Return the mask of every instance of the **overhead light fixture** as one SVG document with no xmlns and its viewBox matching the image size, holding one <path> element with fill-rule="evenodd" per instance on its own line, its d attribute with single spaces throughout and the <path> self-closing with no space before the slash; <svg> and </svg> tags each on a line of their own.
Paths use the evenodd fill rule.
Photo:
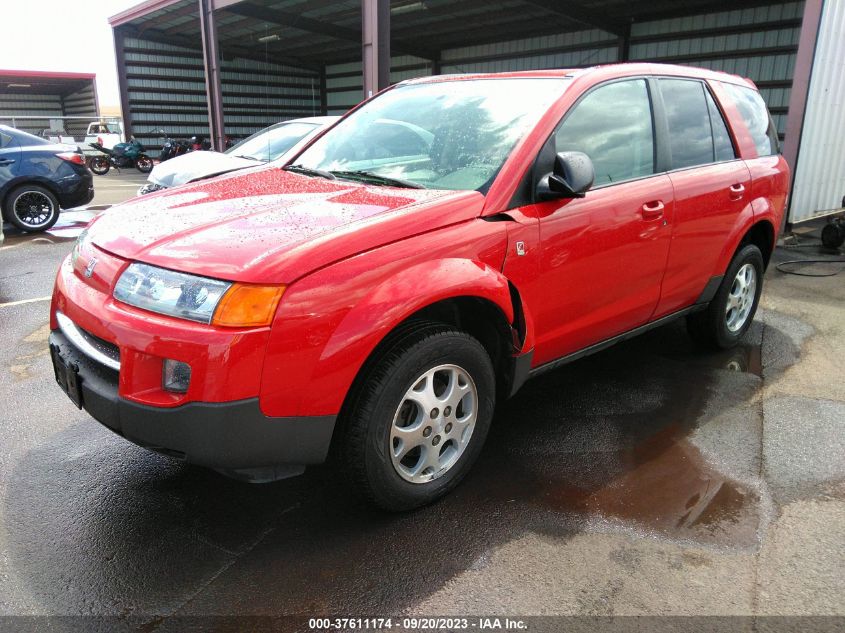
<svg viewBox="0 0 845 633">
<path fill-rule="evenodd" d="M 280 38 L 278 34 L 269 34 L 271 35 L 266 35 L 258 38 L 258 42 L 265 43 L 271 42 L 274 41 L 278 41 Z"/>
<path fill-rule="evenodd" d="M 27 88 L 31 87 L 31 84 L 27 83 L 11 83 L 7 84 L 8 89 L 9 88 Z"/>
<path fill-rule="evenodd" d="M 391 7 L 390 12 L 394 15 L 413 12 L 426 9 L 426 4 L 422 1 L 419 1 L 411 3 L 394 7 Z"/>
</svg>

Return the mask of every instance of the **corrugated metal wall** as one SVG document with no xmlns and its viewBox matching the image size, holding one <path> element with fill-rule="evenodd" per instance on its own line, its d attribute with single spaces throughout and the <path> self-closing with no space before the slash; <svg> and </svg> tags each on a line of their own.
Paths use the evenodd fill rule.
<svg viewBox="0 0 845 633">
<path fill-rule="evenodd" d="M 804 2 L 793 2 L 688 17 L 638 23 L 632 26 L 630 60 L 645 60 L 699 66 L 749 77 L 757 83 L 771 111 L 780 135 L 783 137 Z"/>
<path fill-rule="evenodd" d="M 362 65 L 360 61 L 326 66 L 327 115 L 342 114 L 359 103 L 363 98 Z M 411 78 L 431 75 L 433 66 L 430 60 L 408 55 L 401 55 L 391 57 L 390 83 L 396 83 Z"/>
<path fill-rule="evenodd" d="M 207 137 L 209 133 L 207 104 L 202 56 L 200 52 L 166 44 L 127 37 L 125 41 L 126 76 L 133 134 L 154 153 L 160 148 L 161 137 L 157 129 L 163 129 L 176 139 L 198 135 Z M 297 117 L 318 115 L 320 111 L 320 79 L 318 73 L 276 64 L 252 60 L 227 58 L 223 60 L 221 77 L 226 133 L 233 138 L 241 138 L 273 123 Z"/>
<path fill-rule="evenodd" d="M 43 130 L 51 128 L 51 118 L 55 121 L 65 117 L 83 116 L 86 119 L 57 121 L 57 125 L 62 125 L 68 134 L 75 137 L 83 136 L 89 122 L 96 119 L 98 115 L 93 81 L 78 91 L 63 97 L 57 94 L 39 94 L 31 90 L 25 91 L 0 91 L 0 122 L 39 136 Z M 22 119 L 21 117 L 40 117 L 35 119 Z"/>
<path fill-rule="evenodd" d="M 790 204 L 790 221 L 797 222 L 821 215 L 823 211 L 842 208 L 845 192 L 845 95 L 845 2 L 828 0 L 824 5 L 817 41 L 797 164 Z"/>
<path fill-rule="evenodd" d="M 84 136 L 89 123 L 96 120 L 99 116 L 95 92 L 94 82 L 92 82 L 82 89 L 63 98 L 63 108 L 65 116 L 70 117 L 85 117 L 81 119 L 69 119 L 65 121 L 65 130 L 73 137 L 81 140 Z"/>
<path fill-rule="evenodd" d="M 37 94 L 14 92 L 0 92 L 0 123 L 13 126 L 21 130 L 40 136 L 43 130 L 50 127 L 50 117 L 63 117 L 62 99 L 59 95 Z M 14 118 L 23 116 L 43 116 L 43 119 L 26 119 Z"/>
<path fill-rule="evenodd" d="M 599 29 L 567 33 L 450 49 L 442 52 L 442 73 L 500 72 L 539 69 L 583 67 L 618 61 L 618 38 Z"/>
<path fill-rule="evenodd" d="M 642 22 L 632 25 L 629 60 L 688 64 L 747 76 L 757 82 L 771 110 L 780 134 L 784 133 L 793 70 L 804 2 L 790 2 L 686 17 Z M 442 52 L 441 73 L 496 72 L 550 68 L 583 67 L 619 61 L 618 38 L 612 34 L 595 29 L 449 49 Z M 340 113 L 361 100 L 362 94 L 360 62 L 327 67 L 328 102 L 330 113 Z M 392 58 L 391 81 L 395 82 L 410 77 L 431 74 L 430 61 L 402 56 Z"/>
</svg>

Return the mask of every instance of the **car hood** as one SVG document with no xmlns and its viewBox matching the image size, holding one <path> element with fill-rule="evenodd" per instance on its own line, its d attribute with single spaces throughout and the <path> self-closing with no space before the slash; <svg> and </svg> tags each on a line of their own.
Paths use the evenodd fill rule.
<svg viewBox="0 0 845 633">
<path fill-rule="evenodd" d="M 485 197 L 476 191 L 463 192 L 370 186 L 347 181 L 307 177 L 272 167 L 235 173 L 175 189 L 143 196 L 110 208 L 90 224 L 86 235 L 96 246 L 115 255 L 168 268 L 223 279 L 256 283 L 289 283 L 315 269 L 381 245 L 480 216 Z"/>
<path fill-rule="evenodd" d="M 222 153 L 210 151 L 196 151 L 170 159 L 155 166 L 148 177 L 148 182 L 164 187 L 175 187 L 198 179 L 205 178 L 248 167 L 253 167 L 262 164 L 254 160 L 246 159 Z"/>
</svg>

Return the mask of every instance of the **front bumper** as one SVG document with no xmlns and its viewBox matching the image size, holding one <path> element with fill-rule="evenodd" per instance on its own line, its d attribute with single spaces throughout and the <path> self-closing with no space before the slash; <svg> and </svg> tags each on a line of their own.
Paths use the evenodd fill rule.
<svg viewBox="0 0 845 633">
<path fill-rule="evenodd" d="M 50 334 L 49 340 L 57 376 L 64 370 L 63 363 L 72 367 L 79 382 L 82 408 L 98 421 L 113 431 L 140 446 L 196 464 L 236 474 L 240 472 L 289 465 L 321 464 L 326 458 L 337 416 L 281 417 L 268 417 L 261 412 L 257 398 L 226 402 L 191 402 L 175 407 L 156 407 L 130 401 L 118 396 L 118 372 L 95 361 L 84 354 L 57 329 Z"/>
</svg>

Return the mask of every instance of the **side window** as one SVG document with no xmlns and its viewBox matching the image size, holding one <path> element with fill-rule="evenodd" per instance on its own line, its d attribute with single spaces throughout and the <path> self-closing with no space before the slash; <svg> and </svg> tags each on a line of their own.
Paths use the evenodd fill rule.
<svg viewBox="0 0 845 633">
<path fill-rule="evenodd" d="M 748 129 L 760 157 L 779 153 L 779 145 L 776 131 L 764 101 L 760 94 L 753 89 L 732 84 L 722 83 L 724 87 L 731 97 Z"/>
<path fill-rule="evenodd" d="M 570 151 L 582 151 L 590 157 L 595 167 L 595 186 L 651 175 L 655 172 L 653 122 L 649 95 L 646 80 L 639 79 L 616 82 L 601 86 L 589 93 L 569 111 L 555 134 L 555 152 Z"/>
<path fill-rule="evenodd" d="M 666 113 L 673 169 L 695 166 L 714 162 L 713 138 L 704 87 L 699 81 L 682 79 L 659 79 Z"/>
<path fill-rule="evenodd" d="M 707 102 L 713 134 L 715 161 L 721 161 L 736 159 L 736 154 L 726 125 L 723 117 L 709 91 L 705 89 L 705 94 Z"/>
<path fill-rule="evenodd" d="M 10 135 L 4 133 L 4 132 L 0 131 L 0 149 L 5 148 L 11 144 L 12 138 Z"/>
</svg>

